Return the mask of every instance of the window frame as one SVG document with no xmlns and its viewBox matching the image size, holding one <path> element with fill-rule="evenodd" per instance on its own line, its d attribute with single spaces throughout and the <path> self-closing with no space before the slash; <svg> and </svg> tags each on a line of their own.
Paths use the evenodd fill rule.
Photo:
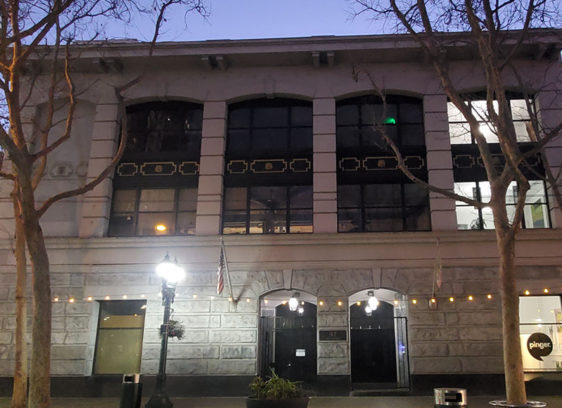
<svg viewBox="0 0 562 408">
<path fill-rule="evenodd" d="M 363 183 L 359 184 L 342 184 L 338 185 L 338 202 L 337 209 L 338 233 L 345 233 L 384 232 L 431 231 L 431 215 L 429 203 L 429 194 L 426 195 L 425 206 L 417 205 L 407 205 L 405 189 L 405 184 L 416 184 L 414 183 Z M 384 230 L 370 230 L 366 228 L 368 220 L 366 216 L 366 210 L 371 209 L 397 209 L 400 208 L 402 223 L 400 229 Z M 400 206 L 378 206 L 366 205 L 365 193 L 365 189 L 368 185 L 374 187 L 393 184 L 400 187 Z M 423 208 L 427 215 L 428 229 L 407 229 L 408 208 Z M 339 187 L 344 186 L 355 186 L 359 187 L 360 203 L 359 207 L 340 206 L 341 199 L 339 199 L 340 193 Z M 340 220 L 341 222 L 340 210 L 352 210 L 359 209 L 361 218 L 358 230 L 345 231 L 340 228 Z"/>
<path fill-rule="evenodd" d="M 109 223 L 109 228 L 108 235 L 114 237 L 131 237 L 178 236 L 190 236 L 195 235 L 195 225 L 193 225 L 193 233 L 178 234 L 178 219 L 180 214 L 185 213 L 193 213 L 196 217 L 197 211 L 197 201 L 195 201 L 195 208 L 191 211 L 179 210 L 180 196 L 181 190 L 194 190 L 197 197 L 197 188 L 189 187 L 166 187 L 156 188 L 143 186 L 134 188 L 125 188 L 115 189 L 113 197 Z M 140 211 L 140 202 L 142 190 L 174 190 L 173 211 Z M 139 234 L 139 214 L 169 214 L 172 213 L 174 218 L 173 233 L 151 234 Z M 133 212 L 115 212 L 115 207 L 116 203 L 115 196 L 118 191 L 135 191 L 135 208 Z M 133 234 L 116 234 L 114 230 L 117 226 L 111 222 L 116 214 L 123 216 L 132 215 L 134 218 Z"/>
<path fill-rule="evenodd" d="M 146 327 L 146 313 L 147 299 L 130 299 L 128 300 L 98 300 L 98 315 L 96 331 L 96 338 L 94 348 L 94 353 L 92 363 L 92 376 L 99 376 L 121 374 L 127 374 L 125 373 L 100 373 L 96 372 L 96 365 L 99 355 L 98 349 L 99 341 L 99 334 L 100 330 L 117 330 L 128 329 L 126 328 L 101 328 L 102 318 L 102 305 L 111 302 L 117 303 L 130 302 L 134 302 L 143 303 L 144 308 L 142 328 L 127 328 L 130 330 L 140 330 L 140 350 L 138 364 L 139 369 L 142 363 L 142 351 L 144 343 L 144 331 Z"/>
</svg>

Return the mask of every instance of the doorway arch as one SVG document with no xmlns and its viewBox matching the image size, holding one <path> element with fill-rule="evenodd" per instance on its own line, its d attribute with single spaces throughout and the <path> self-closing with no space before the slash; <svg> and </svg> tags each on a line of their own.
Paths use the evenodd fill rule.
<svg viewBox="0 0 562 408">
<path fill-rule="evenodd" d="M 386 289 L 366 289 L 351 295 L 349 301 L 351 380 L 354 388 L 409 388 L 409 376 L 407 326 L 407 297 L 395 291 Z"/>
<path fill-rule="evenodd" d="M 261 297 L 260 306 L 259 339 L 259 374 L 266 377 L 271 375 L 271 368 L 280 376 L 295 381 L 312 382 L 316 379 L 317 365 L 317 359 L 316 326 L 317 314 L 316 297 L 305 292 L 282 290 L 269 293 Z M 289 307 L 291 298 L 296 299 L 297 304 L 296 308 Z"/>
</svg>

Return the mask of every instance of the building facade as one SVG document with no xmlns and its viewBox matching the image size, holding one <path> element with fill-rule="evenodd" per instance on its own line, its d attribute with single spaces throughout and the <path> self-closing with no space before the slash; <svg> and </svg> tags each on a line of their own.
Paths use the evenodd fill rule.
<svg viewBox="0 0 562 408">
<path fill-rule="evenodd" d="M 39 194 L 41 198 L 92 179 L 110 163 L 120 139 L 122 120 L 114 88 L 143 73 L 140 83 L 125 92 L 128 146 L 113 175 L 87 194 L 56 204 L 42 217 L 49 252 L 53 300 L 52 367 L 54 395 L 111 395 L 122 373 L 141 372 L 149 382 L 158 370 L 162 313 L 161 282 L 153 267 L 169 253 L 186 271 L 186 278 L 178 284 L 172 318 L 185 326 L 184 337 L 170 340 L 167 366 L 172 393 L 188 395 L 244 394 L 252 377 L 274 368 L 281 375 L 312 384 L 319 392 L 336 393 L 363 390 L 429 391 L 434 386 L 468 386 L 474 392 L 496 392 L 503 384 L 501 325 L 497 270 L 498 258 L 491 214 L 429 192 L 404 177 L 374 124 L 380 121 L 404 154 L 408 169 L 433 185 L 483 200 L 490 191 L 470 131 L 445 95 L 438 78 L 413 39 L 405 35 L 160 43 L 152 59 L 147 59 L 147 44 L 123 41 L 78 49 L 74 79 L 80 91 L 71 139 L 51 155 Z M 517 250 L 523 344 L 538 331 L 552 339 L 552 352 L 539 358 L 524 349 L 525 367 L 531 382 L 559 381 L 562 368 L 562 212 L 541 177 L 547 167 L 557 170 L 562 162 L 562 141 L 556 138 L 529 167 L 532 180 Z M 534 106 L 543 126 L 555 126 L 562 116 L 562 95 L 559 32 L 536 31 L 515 59 L 533 94 Z M 14 364 L 15 262 L 12 252 L 13 223 L 8 181 L 0 183 L 0 375 L 8 382 Z M 481 93 L 486 85 L 473 51 L 458 34 L 451 34 L 447 55 L 457 87 L 468 94 L 474 111 L 482 111 Z M 523 149 L 534 145 L 523 94 L 515 76 L 505 74 L 516 130 Z M 36 131 L 45 112 L 46 93 L 39 88 L 26 112 L 29 135 Z M 217 294 L 217 272 L 222 244 L 225 257 L 224 290 Z M 516 201 L 517 185 L 510 187 L 508 205 Z M 294 311 L 288 307 L 292 296 L 298 301 Z M 385 103 L 374 89 L 384 89 Z M 494 143 L 492 131 L 485 135 Z"/>
</svg>

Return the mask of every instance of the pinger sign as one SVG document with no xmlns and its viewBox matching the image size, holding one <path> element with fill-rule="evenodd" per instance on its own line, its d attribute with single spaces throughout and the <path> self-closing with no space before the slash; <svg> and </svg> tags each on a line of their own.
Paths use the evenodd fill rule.
<svg viewBox="0 0 562 408">
<path fill-rule="evenodd" d="M 550 337 L 543 333 L 534 333 L 529 336 L 527 343 L 527 349 L 531 356 L 539 361 L 543 361 L 542 357 L 550 355 L 553 349 L 553 343 Z"/>
</svg>

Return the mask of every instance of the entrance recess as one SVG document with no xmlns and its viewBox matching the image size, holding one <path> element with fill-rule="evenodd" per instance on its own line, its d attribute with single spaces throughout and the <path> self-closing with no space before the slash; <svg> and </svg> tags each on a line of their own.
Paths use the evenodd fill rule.
<svg viewBox="0 0 562 408">
<path fill-rule="evenodd" d="M 407 330 L 406 313 L 407 301 L 399 293 L 383 289 L 373 289 L 360 292 L 350 297 L 350 341 L 351 363 L 351 378 L 354 388 L 409 388 L 409 374 L 407 348 Z"/>
<path fill-rule="evenodd" d="M 263 297 L 261 302 L 259 339 L 260 347 L 260 375 L 269 376 L 273 367 L 278 375 L 293 381 L 313 382 L 316 377 L 317 348 L 316 343 L 316 301 L 314 297 L 306 294 L 286 291 L 280 291 Z M 289 300 L 294 294 L 298 304 L 295 310 L 291 310 Z"/>
</svg>

